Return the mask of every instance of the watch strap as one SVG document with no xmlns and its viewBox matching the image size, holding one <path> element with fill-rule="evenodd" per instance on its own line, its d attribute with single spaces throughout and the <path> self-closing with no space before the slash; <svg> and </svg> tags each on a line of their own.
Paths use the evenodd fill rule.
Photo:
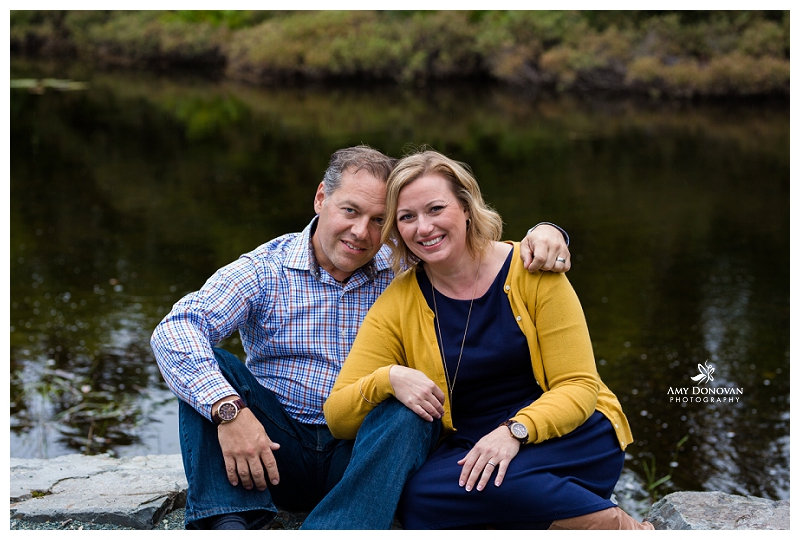
<svg viewBox="0 0 800 540">
<path fill-rule="evenodd" d="M 512 428 L 514 424 L 519 424 L 524 426 L 524 425 L 514 420 L 509 419 L 500 424 L 502 426 L 506 426 L 509 430 L 512 437 L 521 442 L 523 445 L 527 443 L 529 439 L 529 436 L 527 432 L 527 428 L 525 428 L 526 434 L 524 437 L 518 437 L 514 432 Z"/>
<path fill-rule="evenodd" d="M 227 403 L 231 403 L 235 406 L 237 410 L 235 416 L 234 414 L 234 419 L 243 408 L 246 408 L 246 404 L 242 398 L 238 398 L 233 400 L 228 400 L 222 403 L 212 415 L 212 419 L 215 424 L 219 425 L 225 422 L 223 420 L 219 415 L 219 410 L 223 405 Z"/>
</svg>

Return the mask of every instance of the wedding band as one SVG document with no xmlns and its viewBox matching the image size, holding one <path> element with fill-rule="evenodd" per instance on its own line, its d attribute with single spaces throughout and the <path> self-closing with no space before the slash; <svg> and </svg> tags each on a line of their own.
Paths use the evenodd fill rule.
<svg viewBox="0 0 800 540">
<path fill-rule="evenodd" d="M 487 465 L 497 466 L 496 465 L 494 462 L 490 461 L 489 462 L 488 460 Z"/>
<path fill-rule="evenodd" d="M 567 260 L 564 258 L 558 257 L 557 259 L 556 257 L 556 262 L 561 262 L 563 263 Z"/>
</svg>

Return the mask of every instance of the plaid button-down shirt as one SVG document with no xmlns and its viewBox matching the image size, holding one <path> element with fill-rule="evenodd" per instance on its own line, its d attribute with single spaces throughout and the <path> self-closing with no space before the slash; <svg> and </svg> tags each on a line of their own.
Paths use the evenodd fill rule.
<svg viewBox="0 0 800 540">
<path fill-rule="evenodd" d="M 316 218 L 301 232 L 285 235 L 266 243 L 216 272 L 199 291 L 187 295 L 177 303 L 155 330 L 151 342 L 162 375 L 175 394 L 210 419 L 211 405 L 218 400 L 235 393 L 218 369 L 211 347 L 239 330 L 246 356 L 246 365 L 262 385 L 273 392 L 289 414 L 301 423 L 324 424 L 323 406 L 368 310 L 393 277 L 388 247 L 384 246 L 369 264 L 356 271 L 343 286 L 317 265 L 310 241 Z"/>
</svg>

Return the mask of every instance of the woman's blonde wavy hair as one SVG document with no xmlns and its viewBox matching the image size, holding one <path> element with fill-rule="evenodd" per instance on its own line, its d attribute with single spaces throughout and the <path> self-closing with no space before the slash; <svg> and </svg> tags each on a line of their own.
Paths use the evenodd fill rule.
<svg viewBox="0 0 800 540">
<path fill-rule="evenodd" d="M 382 230 L 382 242 L 387 244 L 392 250 L 392 265 L 396 275 L 406 267 L 415 267 L 420 261 L 404 243 L 397 227 L 397 212 L 399 193 L 403 188 L 422 176 L 429 174 L 438 174 L 449 182 L 452 190 L 461 207 L 469 212 L 470 222 L 466 231 L 466 242 L 468 251 L 473 255 L 480 253 L 487 249 L 491 242 L 501 240 L 503 225 L 501 216 L 484 202 L 478 183 L 467 164 L 453 160 L 436 151 L 422 147 L 415 153 L 403 157 L 397 164 L 387 180 L 386 203 L 386 217 Z"/>
</svg>

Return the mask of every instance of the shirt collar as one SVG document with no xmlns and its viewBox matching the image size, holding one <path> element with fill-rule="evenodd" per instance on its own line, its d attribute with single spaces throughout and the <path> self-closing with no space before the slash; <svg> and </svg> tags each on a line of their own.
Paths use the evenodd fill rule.
<svg viewBox="0 0 800 540">
<path fill-rule="evenodd" d="M 309 271 L 317 280 L 321 279 L 322 273 L 313 250 L 312 237 L 318 222 L 318 216 L 315 216 L 302 232 L 294 240 L 289 247 L 284 265 L 290 268 Z M 356 271 L 355 275 L 360 271 L 364 273 L 369 281 L 374 281 L 379 272 L 391 269 L 391 253 L 388 246 L 383 245 L 375 257 Z"/>
</svg>

